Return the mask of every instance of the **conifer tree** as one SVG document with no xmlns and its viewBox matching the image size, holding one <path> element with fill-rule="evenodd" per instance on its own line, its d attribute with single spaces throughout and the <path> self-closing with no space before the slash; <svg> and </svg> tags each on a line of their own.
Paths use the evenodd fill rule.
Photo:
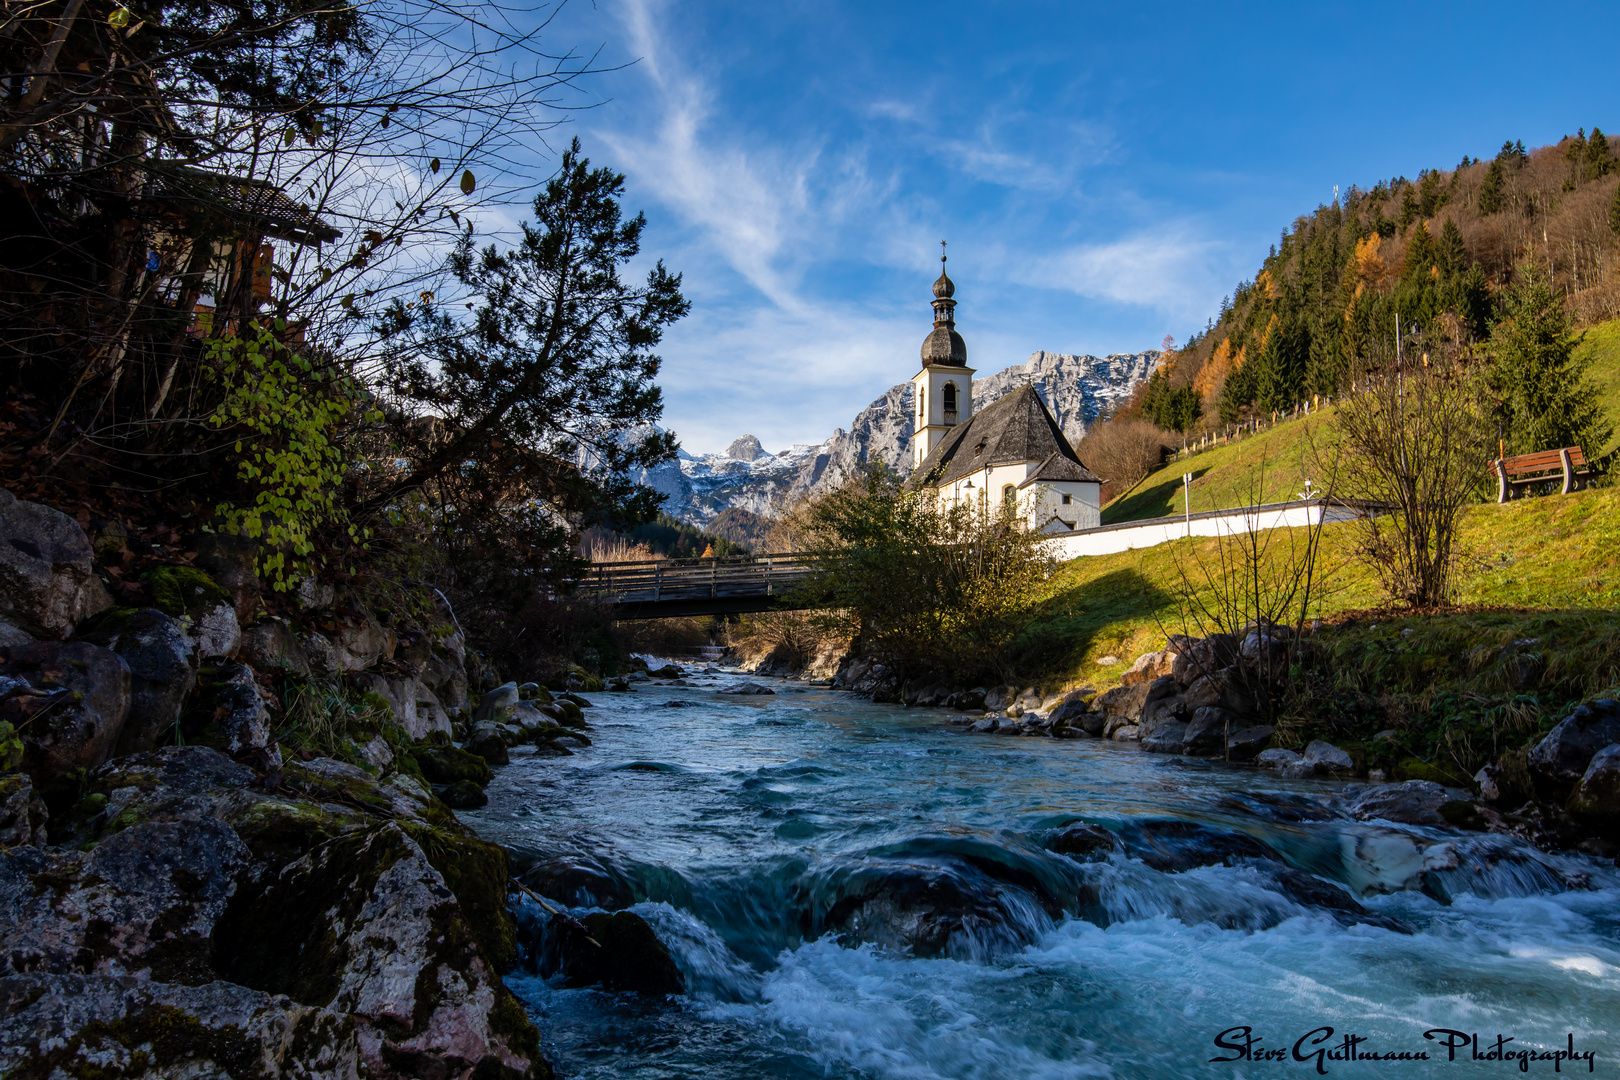
<svg viewBox="0 0 1620 1080">
<path fill-rule="evenodd" d="M 1437 262 L 1444 274 L 1455 274 L 1463 271 L 1469 262 L 1467 249 L 1459 227 L 1454 218 L 1448 217 L 1443 225 L 1437 249 Z"/>
<path fill-rule="evenodd" d="M 1491 215 L 1501 211 L 1503 198 L 1504 172 L 1501 156 L 1489 164 L 1478 194 L 1478 205 L 1481 214 Z"/>
<path fill-rule="evenodd" d="M 1587 141 L 1587 158 L 1594 178 L 1600 178 L 1608 174 L 1612 167 L 1609 155 L 1608 140 L 1600 128 L 1595 126 Z"/>
<path fill-rule="evenodd" d="M 1585 335 L 1573 332 L 1568 314 L 1545 273 L 1528 257 L 1516 266 L 1516 282 L 1504 298 L 1503 313 L 1491 336 L 1492 360 L 1490 380 L 1499 397 L 1499 416 L 1507 445 L 1515 454 L 1580 445 L 1592 456 L 1603 449 L 1614 429 L 1597 401 L 1597 388 L 1587 377 L 1588 362 L 1575 354 Z"/>
</svg>

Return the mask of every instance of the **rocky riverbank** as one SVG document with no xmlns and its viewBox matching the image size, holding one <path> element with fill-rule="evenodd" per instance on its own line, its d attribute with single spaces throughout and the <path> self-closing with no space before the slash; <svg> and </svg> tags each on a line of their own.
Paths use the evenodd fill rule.
<svg viewBox="0 0 1620 1080">
<path fill-rule="evenodd" d="M 534 1025 L 500 978 L 518 959 L 516 924 L 508 906 L 509 856 L 458 822 L 451 805 L 479 805 L 492 768 L 518 743 L 557 755 L 585 741 L 584 697 L 495 681 L 467 644 L 447 605 L 416 619 L 371 611 L 359 597 L 312 581 L 269 616 L 249 541 L 210 533 L 153 544 L 112 521 L 83 522 L 0 490 L 0 1000 L 0 1072 L 8 1076 L 550 1077 Z"/>
<path fill-rule="evenodd" d="M 1365 738 L 1341 737 L 1283 714 L 1289 680 L 1312 645 L 1281 626 L 1249 627 L 1243 635 L 1171 636 L 1162 649 L 1138 657 L 1115 686 L 1101 691 L 1087 686 L 1055 692 L 1010 685 L 964 689 L 936 681 L 903 682 L 869 659 L 844 658 L 833 685 L 883 701 L 959 711 L 951 722 L 974 734 L 1103 739 L 1135 745 L 1148 752 L 1212 758 L 1272 771 L 1286 779 L 1317 777 L 1370 782 L 1368 805 L 1384 807 L 1390 820 L 1513 834 L 1548 850 L 1569 849 L 1620 861 L 1620 702 L 1603 697 L 1575 707 L 1543 736 L 1504 750 L 1470 778 L 1422 759 L 1415 751 L 1416 731 L 1388 727 Z"/>
</svg>

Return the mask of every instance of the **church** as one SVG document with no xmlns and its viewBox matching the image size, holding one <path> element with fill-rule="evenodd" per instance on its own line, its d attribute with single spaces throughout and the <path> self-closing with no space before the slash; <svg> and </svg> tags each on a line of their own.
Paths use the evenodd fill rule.
<svg viewBox="0 0 1620 1080">
<path fill-rule="evenodd" d="M 911 489 L 929 488 L 953 505 L 969 500 L 983 507 L 1012 505 L 1032 529 L 1054 535 L 1099 527 L 1101 480 L 1085 467 L 1036 390 L 1029 384 L 1012 391 L 974 413 L 972 389 L 973 369 L 967 366 L 966 344 L 955 328 L 955 285 L 943 269 L 933 286 L 934 327 L 921 346 L 922 368 L 913 378 L 915 408 Z"/>
</svg>

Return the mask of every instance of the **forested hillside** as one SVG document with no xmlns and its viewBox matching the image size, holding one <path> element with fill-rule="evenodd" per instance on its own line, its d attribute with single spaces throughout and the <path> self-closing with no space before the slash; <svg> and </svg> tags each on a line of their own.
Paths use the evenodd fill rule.
<svg viewBox="0 0 1620 1080">
<path fill-rule="evenodd" d="M 1174 432 L 1187 432 L 1290 408 L 1305 398 L 1348 391 L 1370 372 L 1387 370 L 1398 361 L 1423 365 L 1431 354 L 1494 360 L 1504 347 L 1498 328 L 1508 321 L 1524 328 L 1550 314 L 1551 305 L 1577 327 L 1620 316 L 1620 149 L 1595 127 L 1531 151 L 1511 140 L 1490 161 L 1465 158 L 1454 169 L 1424 169 L 1415 180 L 1399 177 L 1350 191 L 1287 227 L 1253 279 L 1240 284 L 1214 320 L 1167 358 L 1125 412 Z M 1535 332 L 1559 332 L 1539 323 Z"/>
</svg>

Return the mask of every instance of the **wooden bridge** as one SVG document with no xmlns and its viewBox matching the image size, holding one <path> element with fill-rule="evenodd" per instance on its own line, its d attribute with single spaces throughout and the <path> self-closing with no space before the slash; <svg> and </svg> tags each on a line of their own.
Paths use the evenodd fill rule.
<svg viewBox="0 0 1620 1080">
<path fill-rule="evenodd" d="M 576 596 L 610 606 L 615 619 L 627 620 L 756 612 L 802 606 L 791 597 L 792 588 L 805 580 L 810 572 L 810 557 L 799 553 L 787 553 L 716 558 L 693 558 L 620 563 L 597 563 L 578 582 Z"/>
</svg>

